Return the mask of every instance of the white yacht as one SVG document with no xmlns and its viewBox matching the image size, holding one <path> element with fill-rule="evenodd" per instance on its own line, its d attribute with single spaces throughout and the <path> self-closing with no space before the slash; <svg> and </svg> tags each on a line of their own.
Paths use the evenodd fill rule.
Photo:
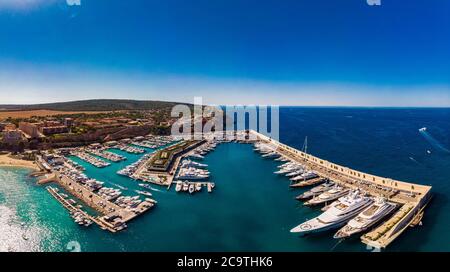
<svg viewBox="0 0 450 272">
<path fill-rule="evenodd" d="M 283 156 L 279 156 L 281 157 L 275 159 L 275 161 L 278 161 L 285 162 L 289 161 L 289 159 Z"/>
<path fill-rule="evenodd" d="M 150 192 L 138 190 L 135 190 L 136 193 L 146 196 L 152 196 L 152 194 Z"/>
<path fill-rule="evenodd" d="M 296 197 L 297 200 L 302 200 L 314 197 L 322 193 L 331 189 L 332 189 L 335 184 L 333 181 L 329 181 L 327 182 L 322 184 L 315 187 L 310 190 L 303 193 Z"/>
<path fill-rule="evenodd" d="M 185 168 L 191 167 L 206 168 L 208 165 L 200 163 L 190 160 L 184 160 L 182 163 L 182 167 L 187 167 Z"/>
<path fill-rule="evenodd" d="M 304 169 L 300 167 L 298 169 L 292 172 L 287 173 L 286 176 L 287 177 L 292 177 L 303 174 L 304 173 Z"/>
<path fill-rule="evenodd" d="M 177 181 L 175 190 L 177 191 L 175 192 L 178 192 L 182 190 L 183 185 L 182 181 Z"/>
<path fill-rule="evenodd" d="M 263 158 L 278 158 L 280 156 L 277 152 L 273 151 L 262 155 Z"/>
<path fill-rule="evenodd" d="M 336 184 L 333 188 L 327 191 L 322 193 L 316 197 L 304 203 L 304 205 L 316 205 L 328 202 L 333 201 L 349 193 L 349 189 L 343 187 Z"/>
<path fill-rule="evenodd" d="M 290 230 L 290 232 L 295 233 L 301 233 L 305 234 L 307 233 L 318 232 L 340 227 L 348 221 L 359 213 L 368 206 L 374 202 L 370 197 L 364 196 L 360 191 L 356 190 L 350 193 L 346 196 L 340 198 L 336 201 L 332 203 L 328 209 L 323 213 L 317 217 L 307 221 L 301 224 Z"/>
<path fill-rule="evenodd" d="M 194 193 L 195 191 L 195 184 L 191 183 L 189 186 L 188 190 L 190 194 Z"/>
<path fill-rule="evenodd" d="M 306 172 L 301 174 L 290 179 L 291 181 L 306 180 L 318 177 L 318 175 L 313 171 L 308 171 Z"/>
<path fill-rule="evenodd" d="M 189 187 L 189 183 L 185 181 L 184 183 L 183 181 L 183 185 L 182 190 L 184 191 L 188 191 Z"/>
<path fill-rule="evenodd" d="M 194 153 L 187 156 L 190 157 L 194 159 L 202 159 L 205 157 L 199 154 Z"/>
<path fill-rule="evenodd" d="M 392 213 L 397 206 L 397 204 L 386 201 L 385 198 L 379 197 L 381 198 L 377 198 L 375 202 L 364 210 L 356 217 L 351 220 L 334 235 L 334 238 L 343 238 L 348 237 L 354 234 L 362 232 L 368 229 L 374 225 L 386 216 Z"/>
<path fill-rule="evenodd" d="M 273 173 L 278 174 L 285 174 L 290 173 L 299 169 L 299 166 L 290 166 L 282 168 L 281 169 Z"/>
</svg>

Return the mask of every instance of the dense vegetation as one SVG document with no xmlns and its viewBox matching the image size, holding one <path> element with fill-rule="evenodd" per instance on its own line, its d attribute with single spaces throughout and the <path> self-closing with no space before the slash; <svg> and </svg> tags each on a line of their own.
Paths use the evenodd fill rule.
<svg viewBox="0 0 450 272">
<path fill-rule="evenodd" d="M 77 101 L 54 103 L 27 105 L 0 105 L 0 109 L 5 110 L 39 110 L 43 109 L 47 110 L 64 111 L 104 111 L 127 110 L 154 110 L 170 108 L 178 104 L 174 102 L 154 101 L 127 100 L 113 99 L 96 99 L 94 100 L 89 100 Z"/>
</svg>

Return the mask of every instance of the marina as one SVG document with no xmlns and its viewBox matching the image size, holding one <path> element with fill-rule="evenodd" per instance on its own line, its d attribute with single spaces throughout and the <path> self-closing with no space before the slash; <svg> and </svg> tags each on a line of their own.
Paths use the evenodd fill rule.
<svg viewBox="0 0 450 272">
<path fill-rule="evenodd" d="M 95 166 L 96 167 L 101 168 L 106 167 L 110 165 L 110 163 L 104 161 L 86 153 L 82 151 L 74 151 L 73 150 L 72 155 L 77 157 Z"/>
<path fill-rule="evenodd" d="M 299 187 L 308 186 L 328 181 L 332 181 L 335 185 L 330 190 L 325 190 L 303 204 L 307 206 L 325 204 L 324 213 L 291 229 L 291 233 L 299 233 L 303 234 L 339 228 L 355 217 L 360 220 L 367 217 L 367 211 L 360 213 L 363 209 L 373 203 L 375 198 L 386 199 L 402 207 L 393 216 L 380 226 L 361 236 L 361 242 L 376 248 L 385 248 L 406 229 L 424 208 L 431 198 L 431 187 L 394 180 L 357 171 L 347 167 L 341 166 L 306 153 L 307 143 L 305 138 L 304 152 L 285 145 L 255 131 L 250 131 L 249 134 L 257 138 L 259 142 L 255 144 L 254 150 L 260 152 L 264 158 L 269 154 L 271 158 L 276 158 L 284 157 L 287 162 L 281 165 L 281 170 L 276 171 L 275 174 L 295 173 L 294 177 L 289 180 L 296 182 L 301 180 Z M 347 236 L 341 232 L 335 233 L 335 237 Z M 301 200 L 307 197 L 296 198 Z M 355 225 L 354 221 L 350 221 Z"/>
<path fill-rule="evenodd" d="M 92 154 L 107 160 L 114 162 L 119 162 L 127 159 L 126 158 L 126 157 L 104 150 L 92 149 L 93 148 L 87 150 L 87 151 Z"/>
<path fill-rule="evenodd" d="M 333 238 L 342 238 L 369 230 L 370 232 L 360 237 L 362 242 L 377 248 L 386 248 L 416 217 L 419 210 L 423 217 L 423 209 L 429 201 L 431 187 L 397 181 L 360 172 L 329 162 L 306 153 L 307 143 L 305 139 L 304 151 L 300 151 L 275 141 L 253 130 L 236 132 L 240 143 L 253 143 L 253 150 L 260 153 L 263 159 L 271 159 L 281 163 L 273 173 L 287 178 L 290 182 L 289 188 L 297 188 L 317 186 L 295 198 L 304 202 L 305 206 L 325 205 L 322 214 L 291 229 L 290 232 L 304 234 L 340 228 Z M 210 176 L 208 165 L 197 161 L 204 159 L 207 154 L 215 149 L 220 142 L 216 141 L 223 132 L 216 132 L 203 141 L 181 140 L 150 154 L 145 155 L 135 162 L 121 170 L 117 174 L 160 185 L 168 184 L 167 189 L 175 182 L 175 191 L 193 194 L 201 191 L 204 186 L 210 194 L 215 186 L 215 182 L 209 182 Z M 111 218 L 116 218 L 114 232 L 127 227 L 126 222 L 135 217 L 121 210 L 131 210 L 136 214 L 141 214 L 157 202 L 147 197 L 143 203 L 139 199 L 139 195 L 149 197 L 154 196 L 150 192 L 136 189 L 137 196 L 122 196 L 122 190 L 104 187 L 102 182 L 89 179 L 75 169 L 61 169 L 57 166 L 57 179 L 61 185 L 85 202 L 87 201 L 84 190 L 89 190 L 89 205 L 106 215 L 100 219 L 109 223 Z M 78 157 L 98 167 L 98 163 L 85 153 L 71 151 Z M 386 223 L 373 229 L 376 224 L 396 208 L 402 206 Z M 122 158 L 122 156 L 106 155 L 109 153 L 101 153 L 111 158 Z M 144 184 L 138 185 L 149 190 L 152 186 Z M 79 187 L 74 189 L 73 183 L 80 183 Z M 77 164 L 66 164 L 70 167 Z M 128 148 L 122 151 L 129 152 Z"/>
</svg>

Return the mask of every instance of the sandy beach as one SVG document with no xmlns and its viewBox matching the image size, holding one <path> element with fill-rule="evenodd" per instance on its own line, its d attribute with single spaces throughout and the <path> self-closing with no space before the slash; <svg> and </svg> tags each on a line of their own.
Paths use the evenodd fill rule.
<svg viewBox="0 0 450 272">
<path fill-rule="evenodd" d="M 0 155 L 0 167 L 6 167 L 4 166 L 13 167 L 24 167 L 29 168 L 35 170 L 39 170 L 39 168 L 34 162 L 30 161 L 23 160 L 12 158 L 11 158 L 9 154 L 4 154 L 6 155 Z"/>
</svg>

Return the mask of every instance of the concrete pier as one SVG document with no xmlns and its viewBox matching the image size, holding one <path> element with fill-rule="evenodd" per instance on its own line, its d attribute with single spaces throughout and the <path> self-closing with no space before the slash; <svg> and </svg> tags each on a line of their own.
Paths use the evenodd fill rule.
<svg viewBox="0 0 450 272">
<path fill-rule="evenodd" d="M 92 208 L 104 215 L 96 218 L 94 222 L 95 222 L 110 231 L 115 232 L 121 230 L 125 226 L 124 224 L 130 221 L 139 215 L 144 213 L 155 205 L 154 203 L 146 200 L 142 202 L 136 207 L 132 209 L 123 208 L 110 201 L 106 200 L 75 181 L 66 176 L 62 175 L 58 172 L 55 171 L 57 177 L 55 181 L 71 194 Z M 113 222 L 109 221 L 108 218 L 116 218 Z"/>
</svg>

